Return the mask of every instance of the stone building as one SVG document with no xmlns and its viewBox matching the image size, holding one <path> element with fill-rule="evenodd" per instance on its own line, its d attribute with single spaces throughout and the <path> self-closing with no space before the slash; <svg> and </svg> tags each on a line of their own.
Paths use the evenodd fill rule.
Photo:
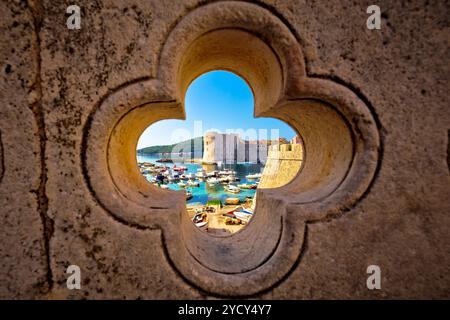
<svg viewBox="0 0 450 320">
<path fill-rule="evenodd" d="M 263 172 L 258 188 L 264 189 L 265 188 L 277 188 L 287 184 L 288 183 L 293 180 L 300 170 L 303 158 L 303 154 L 302 145 L 298 143 L 291 143 L 289 144 L 281 144 L 269 146 L 268 151 L 267 159 L 264 167 Z M 296 142 L 295 138 L 291 140 Z"/>
<path fill-rule="evenodd" d="M 265 163 L 268 152 L 268 147 L 272 141 L 254 141 L 242 140 L 238 134 L 227 133 L 229 134 L 213 132 L 208 132 L 204 134 L 203 163 L 229 163 L 244 162 Z"/>
<path fill-rule="evenodd" d="M 118 1 L 75 1 L 82 8 L 81 29 L 67 29 L 67 1 L 33 0 L 25 1 L 1 1 L 0 84 L 0 298 L 140 299 L 201 299 L 235 297 L 270 299 L 347 299 L 450 298 L 450 149 L 448 1 L 376 1 L 381 9 L 381 29 L 367 29 L 367 6 L 363 2 L 267 0 L 249 1 Z M 258 190 L 257 210 L 250 224 L 232 236 L 218 239 L 198 230 L 185 214 L 185 193 L 159 189 L 146 182 L 136 167 L 136 147 L 140 134 L 151 124 L 164 119 L 185 119 L 184 97 L 189 84 L 204 72 L 221 69 L 235 72 L 247 81 L 255 96 L 255 117 L 274 117 L 287 123 L 301 133 L 304 152 L 301 171 L 285 186 Z M 381 269 L 381 290 L 369 290 L 366 283 L 370 264 Z M 66 284 L 70 264 L 81 268 L 81 289 L 69 290 Z"/>
<path fill-rule="evenodd" d="M 301 139 L 299 135 L 295 135 L 289 142 L 291 144 L 299 144 L 303 143 L 301 141 Z"/>
</svg>

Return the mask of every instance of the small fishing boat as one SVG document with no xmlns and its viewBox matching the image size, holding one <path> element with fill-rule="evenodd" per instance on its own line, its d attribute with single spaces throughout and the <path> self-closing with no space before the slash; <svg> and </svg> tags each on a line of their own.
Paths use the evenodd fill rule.
<svg viewBox="0 0 450 320">
<path fill-rule="evenodd" d="M 218 175 L 218 171 L 212 171 L 207 173 L 207 177 L 217 177 Z"/>
<path fill-rule="evenodd" d="M 253 213 L 253 212 L 247 209 L 243 208 L 242 208 L 238 210 L 237 211 L 252 215 Z"/>
<path fill-rule="evenodd" d="M 193 196 L 192 192 L 191 192 L 187 190 L 186 193 L 186 200 L 189 200 L 193 198 Z"/>
<path fill-rule="evenodd" d="M 187 183 L 189 186 L 198 187 L 200 186 L 200 183 L 197 181 L 191 181 L 193 180 L 187 182 Z"/>
<path fill-rule="evenodd" d="M 219 180 L 219 182 L 224 183 L 228 183 L 229 181 L 230 180 L 226 177 L 222 177 L 218 178 Z"/>
<path fill-rule="evenodd" d="M 194 175 L 198 178 L 204 178 L 202 179 L 206 178 L 206 174 L 204 170 L 202 169 L 198 169 L 197 173 Z"/>
<path fill-rule="evenodd" d="M 249 221 L 251 219 L 252 215 L 241 211 L 237 211 L 233 212 L 233 213 L 237 218 L 242 220 Z"/>
<path fill-rule="evenodd" d="M 225 176 L 232 175 L 236 175 L 236 172 L 232 170 L 228 169 L 224 169 L 226 170 L 222 170 L 218 172 L 219 176 Z"/>
<path fill-rule="evenodd" d="M 186 183 L 182 182 L 180 182 L 179 181 L 178 186 L 182 188 L 186 187 Z"/>
<path fill-rule="evenodd" d="M 207 180 L 207 181 L 209 185 L 214 185 L 219 183 L 220 181 L 220 180 L 214 177 L 210 178 Z"/>
<path fill-rule="evenodd" d="M 231 193 L 236 194 L 240 192 L 241 190 L 240 188 L 234 185 L 228 185 L 224 187 L 225 191 Z"/>
<path fill-rule="evenodd" d="M 248 179 L 258 179 L 262 177 L 262 174 L 260 173 L 256 173 L 254 174 L 250 174 L 245 177 Z"/>
<path fill-rule="evenodd" d="M 197 213 L 192 219 L 192 220 L 197 227 L 203 227 L 207 225 L 208 223 L 208 221 L 207 214 L 203 212 L 199 212 L 201 213 Z"/>
<path fill-rule="evenodd" d="M 225 200 L 225 204 L 228 205 L 234 205 L 239 204 L 240 200 L 239 198 L 226 198 Z"/>
<path fill-rule="evenodd" d="M 257 185 L 255 184 L 249 184 L 245 183 L 243 184 L 239 184 L 238 187 L 242 189 L 256 189 L 257 187 Z"/>
<path fill-rule="evenodd" d="M 236 217 L 225 217 L 224 222 L 227 225 L 235 225 L 246 224 L 246 221 L 239 219 Z"/>
</svg>

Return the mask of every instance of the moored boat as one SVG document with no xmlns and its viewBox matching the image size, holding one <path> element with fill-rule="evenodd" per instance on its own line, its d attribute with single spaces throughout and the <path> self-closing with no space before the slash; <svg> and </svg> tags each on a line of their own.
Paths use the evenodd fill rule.
<svg viewBox="0 0 450 320">
<path fill-rule="evenodd" d="M 247 180 L 248 179 L 258 179 L 262 177 L 262 174 L 260 173 L 254 173 L 256 174 L 252 174 L 246 175 Z"/>
<path fill-rule="evenodd" d="M 207 182 L 209 185 L 214 185 L 219 183 L 220 181 L 220 180 L 214 177 L 210 178 L 207 180 Z"/>
<path fill-rule="evenodd" d="M 240 192 L 242 190 L 238 187 L 233 185 L 228 185 L 224 187 L 225 191 L 231 193 L 236 194 Z"/>
<path fill-rule="evenodd" d="M 226 176 L 236 174 L 236 172 L 228 169 L 224 169 L 226 170 L 222 170 L 218 172 L 218 175 L 221 176 Z"/>
<path fill-rule="evenodd" d="M 235 204 L 233 205 L 239 204 L 240 200 L 239 198 L 235 198 L 229 197 L 231 198 L 226 198 L 225 200 L 225 204 L 230 205 L 231 203 L 231 205 Z"/>
<path fill-rule="evenodd" d="M 252 215 L 248 213 L 241 211 L 236 211 L 232 213 L 238 218 L 242 220 L 249 221 L 251 219 Z"/>
<path fill-rule="evenodd" d="M 202 179 L 206 178 L 206 174 L 204 170 L 202 169 L 198 169 L 197 173 L 194 175 L 198 178 L 202 178 Z"/>
<path fill-rule="evenodd" d="M 217 177 L 218 175 L 218 171 L 213 171 L 209 172 L 206 174 L 208 178 L 209 177 Z"/>
<path fill-rule="evenodd" d="M 193 181 L 191 180 L 186 183 L 190 186 L 199 187 L 200 185 L 201 184 L 197 181 Z"/>
<path fill-rule="evenodd" d="M 243 184 L 239 184 L 238 187 L 242 189 L 256 189 L 257 187 L 257 185 L 255 184 L 249 184 L 245 183 Z"/>
<path fill-rule="evenodd" d="M 192 220 L 197 227 L 203 227 L 207 225 L 208 223 L 208 219 L 207 214 L 203 212 L 200 212 L 196 214 L 195 215 L 192 219 Z"/>
</svg>

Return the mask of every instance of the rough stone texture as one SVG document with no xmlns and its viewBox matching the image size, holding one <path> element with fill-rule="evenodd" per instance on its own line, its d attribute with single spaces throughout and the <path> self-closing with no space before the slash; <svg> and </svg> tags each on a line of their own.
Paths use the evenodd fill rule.
<svg viewBox="0 0 450 320">
<path fill-rule="evenodd" d="M 1 66 L 0 95 L 0 125 L 1 145 L 0 206 L 1 217 L 0 232 L 1 236 L 0 255 L 0 298 L 34 298 L 48 291 L 47 262 L 45 251 L 44 225 L 45 198 L 43 199 L 41 179 L 42 172 L 40 138 L 42 131 L 42 123 L 39 117 L 39 101 L 40 97 L 37 53 L 37 42 L 35 34 L 35 21 L 28 7 L 20 2 L 0 2 L 2 39 L 0 53 Z"/>
<path fill-rule="evenodd" d="M 301 167 L 302 161 L 302 144 L 280 144 L 282 145 L 270 146 L 268 152 L 267 161 L 265 164 L 263 172 L 258 188 L 276 188 L 287 184 L 297 175 Z"/>
<path fill-rule="evenodd" d="M 97 204 L 88 189 L 81 167 L 81 142 L 84 125 L 93 106 L 113 88 L 154 74 L 159 53 L 170 30 L 188 11 L 205 1 L 78 1 L 83 11 L 82 30 L 72 31 L 66 28 L 65 1 L 24 2 L 1 2 L 1 40 L 0 127 L 4 168 L 0 181 L 1 242 L 0 249 L 0 298 L 208 298 L 209 294 L 185 281 L 166 258 L 160 230 L 132 228 L 113 219 Z M 372 31 L 365 29 L 367 3 L 343 3 L 339 1 L 285 1 L 262 1 L 263 6 L 282 16 L 296 34 L 304 51 L 308 75 L 328 78 L 344 84 L 366 98 L 379 119 L 383 149 L 380 167 L 370 188 L 361 201 L 337 219 L 320 221 L 308 224 L 301 261 L 285 279 L 256 298 L 450 298 L 450 201 L 450 179 L 448 161 L 450 117 L 447 93 L 449 82 L 449 7 L 444 1 L 378 2 L 383 13 L 382 30 Z M 82 272 L 82 290 L 67 291 L 65 269 L 70 264 L 80 265 Z M 369 291 L 366 287 L 366 267 L 371 264 L 380 265 L 382 272 L 382 290 Z"/>
</svg>

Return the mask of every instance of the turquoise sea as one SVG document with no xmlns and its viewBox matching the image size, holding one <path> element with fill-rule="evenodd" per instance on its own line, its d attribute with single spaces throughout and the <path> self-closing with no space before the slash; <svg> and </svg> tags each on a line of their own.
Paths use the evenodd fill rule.
<svg viewBox="0 0 450 320">
<path fill-rule="evenodd" d="M 251 183 L 255 180 L 247 180 L 246 175 L 262 172 L 264 164 L 248 163 L 225 164 L 219 165 L 204 165 L 196 163 L 187 163 L 189 162 L 181 163 L 159 163 L 155 162 L 162 157 L 137 155 L 138 162 L 147 162 L 156 163 L 159 165 L 165 165 L 168 167 L 173 167 L 173 165 L 187 167 L 186 173 L 196 173 L 198 169 L 202 168 L 207 172 L 218 170 L 230 169 L 236 171 L 236 176 L 241 179 L 233 184 Z M 237 197 L 244 201 L 246 197 L 253 197 L 257 190 L 242 189 L 240 193 L 234 194 L 226 193 L 222 185 L 218 184 L 214 186 L 211 186 L 201 181 L 199 187 L 187 187 L 186 189 L 192 192 L 193 198 L 187 201 L 188 204 L 192 204 L 197 203 L 206 204 L 208 200 L 220 200 L 224 202 L 225 199 L 231 197 Z M 179 187 L 176 183 L 170 183 L 168 185 L 169 189 L 176 190 L 184 189 Z"/>
</svg>

